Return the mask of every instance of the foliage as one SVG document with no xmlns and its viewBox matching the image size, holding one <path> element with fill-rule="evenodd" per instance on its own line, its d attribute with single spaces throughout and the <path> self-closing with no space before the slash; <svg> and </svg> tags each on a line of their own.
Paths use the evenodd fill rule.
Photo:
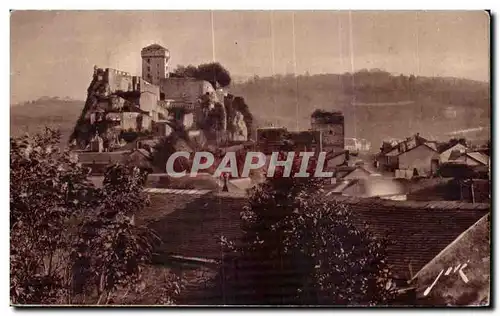
<svg viewBox="0 0 500 316">
<path fill-rule="evenodd" d="M 60 250 L 70 248 L 71 240 L 63 226 L 81 210 L 89 207 L 82 197 L 92 189 L 86 179 L 87 172 L 73 163 L 67 154 L 60 155 L 55 147 L 59 141 L 59 134 L 48 129 L 44 134 L 36 135 L 31 139 L 26 136 L 15 139 L 11 138 L 10 206 L 11 250 L 11 298 L 14 303 L 56 303 L 58 298 L 66 294 L 67 282 L 64 275 L 68 273 L 65 263 L 66 259 Z"/>
<path fill-rule="evenodd" d="M 174 70 L 173 75 L 175 77 L 190 77 L 210 82 L 215 89 L 217 86 L 224 87 L 228 86 L 231 82 L 231 77 L 229 71 L 225 68 L 218 62 L 209 63 L 201 64 L 197 67 L 192 65 L 187 66 L 179 66 Z"/>
<path fill-rule="evenodd" d="M 239 242 L 223 242 L 228 247 L 222 277 L 226 293 L 234 293 L 230 303 L 241 304 L 287 304 L 364 305 L 384 304 L 393 297 L 393 286 L 390 280 L 390 272 L 385 262 L 385 241 L 372 238 L 370 234 L 356 226 L 348 208 L 340 204 L 322 201 L 317 192 L 321 195 L 321 182 L 316 178 L 304 178 L 282 177 L 282 172 L 251 190 L 248 208 L 242 214 L 244 236 Z M 298 170 L 299 160 L 295 161 L 292 175 Z M 314 171 L 314 162 L 309 168 Z"/>
<path fill-rule="evenodd" d="M 103 189 L 94 188 L 87 178 L 88 171 L 76 162 L 67 151 L 61 152 L 56 146 L 60 138 L 59 132 L 48 129 L 44 133 L 29 137 L 11 138 L 10 226 L 11 230 L 11 299 L 14 304 L 84 304 L 93 303 L 104 304 L 113 292 L 120 288 L 131 287 L 140 279 L 142 268 L 151 257 L 153 233 L 145 228 L 134 224 L 132 216 L 148 202 L 141 189 L 145 179 L 140 171 L 123 166 L 113 166 L 106 172 Z"/>
<path fill-rule="evenodd" d="M 332 112 L 320 109 L 316 109 L 312 114 L 311 117 L 316 118 L 328 118 L 332 116 L 335 116 L 342 115 L 342 112 L 338 111 L 336 111 Z"/>
</svg>

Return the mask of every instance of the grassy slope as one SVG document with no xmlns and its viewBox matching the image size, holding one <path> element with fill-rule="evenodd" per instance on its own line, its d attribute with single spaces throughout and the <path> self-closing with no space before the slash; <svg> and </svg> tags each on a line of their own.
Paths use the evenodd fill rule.
<svg viewBox="0 0 500 316">
<path fill-rule="evenodd" d="M 45 127 L 58 128 L 62 134 L 62 142 L 66 143 L 84 106 L 84 101 L 71 101 L 51 99 L 49 100 L 39 100 L 34 102 L 10 107 L 10 128 L 11 136 L 19 136 L 25 133 L 34 133 L 41 130 Z"/>
</svg>

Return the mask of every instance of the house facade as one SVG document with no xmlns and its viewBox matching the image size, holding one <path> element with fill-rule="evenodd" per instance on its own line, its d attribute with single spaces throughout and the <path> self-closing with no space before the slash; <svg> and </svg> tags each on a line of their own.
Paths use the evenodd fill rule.
<svg viewBox="0 0 500 316">
<path fill-rule="evenodd" d="M 436 172 L 439 165 L 439 155 L 435 149 L 430 146 L 426 144 L 421 144 L 407 151 L 402 153 L 397 156 L 398 164 L 398 169 L 413 172 L 413 176 L 429 176 Z"/>
</svg>

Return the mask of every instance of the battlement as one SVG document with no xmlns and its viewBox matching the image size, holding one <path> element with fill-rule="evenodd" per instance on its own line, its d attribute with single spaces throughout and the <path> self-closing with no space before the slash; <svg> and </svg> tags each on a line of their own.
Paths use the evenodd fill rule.
<svg viewBox="0 0 500 316">
<path fill-rule="evenodd" d="M 116 69 L 110 68 L 106 68 L 106 70 L 105 71 L 111 74 L 116 75 L 122 76 L 131 77 L 131 74 L 129 72 L 121 71 Z"/>
</svg>

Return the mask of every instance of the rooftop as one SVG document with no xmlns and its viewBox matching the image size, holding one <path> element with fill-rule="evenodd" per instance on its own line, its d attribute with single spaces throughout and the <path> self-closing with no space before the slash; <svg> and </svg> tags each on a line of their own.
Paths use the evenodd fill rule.
<svg viewBox="0 0 500 316">
<path fill-rule="evenodd" d="M 166 50 L 168 49 L 160 45 L 155 43 L 156 44 L 152 44 L 147 46 L 142 49 L 143 50 Z"/>
<path fill-rule="evenodd" d="M 420 304 L 438 306 L 455 305 L 478 305 L 489 304 L 490 282 L 490 224 L 490 215 L 485 215 L 473 225 L 453 241 L 418 272 L 412 280 L 411 284 L 416 287 L 417 299 Z M 460 274 L 457 267 L 462 267 L 466 264 L 462 271 L 465 279 Z M 438 280 L 429 292 L 428 288 L 437 278 Z M 439 278 L 440 272 L 444 271 Z"/>
<path fill-rule="evenodd" d="M 338 196 L 323 197 L 328 202 L 339 202 L 347 204 L 352 210 L 354 219 L 360 227 L 365 227 L 377 237 L 387 237 L 391 242 L 388 251 L 388 261 L 395 275 L 403 279 L 408 280 L 450 243 L 479 219 L 489 212 L 490 204 L 451 202 L 444 201 L 438 202 L 395 201 L 373 198 L 361 198 Z M 223 235 L 230 240 L 237 240 L 242 235 L 240 213 L 247 201 L 244 194 L 230 193 L 209 193 L 201 195 L 187 194 L 151 194 L 152 205 L 136 216 L 138 221 L 146 222 L 159 233 L 163 242 L 158 251 L 163 255 L 173 254 L 212 259 L 221 259 L 222 250 L 217 238 Z"/>
</svg>

